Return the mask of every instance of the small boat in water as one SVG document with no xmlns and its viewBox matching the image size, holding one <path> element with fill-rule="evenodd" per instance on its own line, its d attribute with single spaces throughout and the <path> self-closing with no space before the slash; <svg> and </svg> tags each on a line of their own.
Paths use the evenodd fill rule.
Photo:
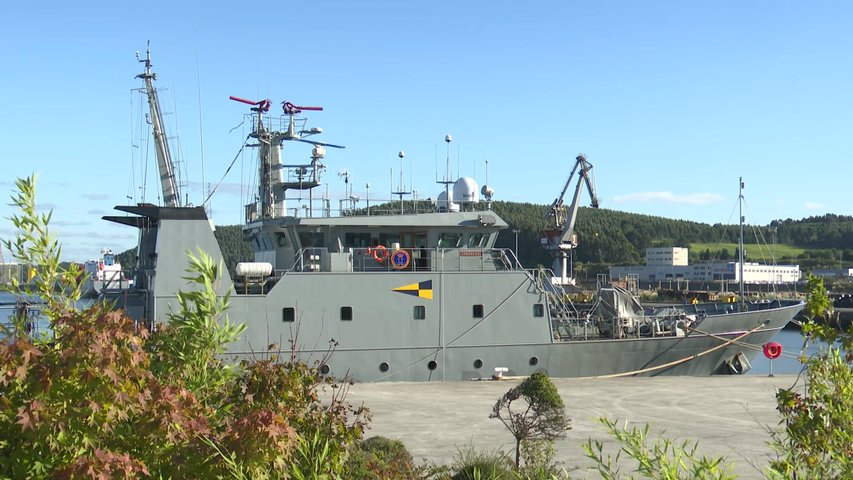
<svg viewBox="0 0 853 480">
<path fill-rule="evenodd" d="M 109 249 L 103 247 L 99 258 L 88 260 L 83 266 L 84 273 L 87 277 L 83 287 L 83 296 L 92 298 L 96 297 L 106 290 L 125 290 L 133 286 L 133 280 L 126 277 L 122 269 L 122 265 L 118 262 L 114 253 Z"/>
<path fill-rule="evenodd" d="M 245 206 L 244 238 L 256 252 L 254 261 L 237 265 L 235 278 L 226 274 L 217 288 L 220 295 L 230 294 L 229 317 L 248 326 L 242 338 L 229 347 L 228 359 L 255 359 L 273 345 L 273 353 L 318 363 L 321 373 L 362 381 L 413 381 L 458 380 L 543 372 L 556 377 L 647 375 L 703 375 L 746 372 L 753 357 L 804 305 L 799 301 L 694 304 L 652 309 L 644 308 L 627 290 L 604 283 L 593 309 L 581 313 L 567 298 L 562 287 L 572 282 L 548 269 L 525 269 L 512 250 L 495 247 L 498 236 L 510 227 L 490 206 L 495 191 L 468 178 L 441 181 L 445 188 L 436 203 L 416 202 L 344 210 L 334 217 L 326 198 L 315 208 L 312 190 L 320 185 L 326 148 L 341 148 L 315 139 L 321 129 L 306 127 L 302 112 L 320 107 L 302 107 L 283 101 L 281 118 L 270 119 L 270 100 L 255 102 L 232 97 L 251 106 L 254 128 L 250 138 L 259 152 L 257 201 Z M 134 317 L 149 324 L 166 321 L 169 311 L 177 308 L 176 292 L 188 286 L 182 277 L 188 264 L 186 252 L 201 248 L 219 262 L 223 257 L 204 208 L 181 206 L 176 184 L 169 177 L 168 153 L 158 153 L 165 206 L 145 204 L 115 207 L 126 214 L 104 219 L 138 228 L 137 266 L 131 286 L 106 293 Z M 282 146 L 286 141 L 313 144 L 309 163 L 282 164 Z M 148 92 L 156 140 L 159 114 L 148 55 L 144 78 Z M 582 170 L 592 168 L 584 159 Z"/>
</svg>

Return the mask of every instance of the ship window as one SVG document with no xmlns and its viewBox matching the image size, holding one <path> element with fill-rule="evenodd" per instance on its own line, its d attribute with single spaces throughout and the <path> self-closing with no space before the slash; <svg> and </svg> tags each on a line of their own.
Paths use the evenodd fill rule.
<svg viewBox="0 0 853 480">
<path fill-rule="evenodd" d="M 379 243 L 385 246 L 390 248 L 394 243 L 400 243 L 400 236 L 396 234 L 379 234 Z"/>
<path fill-rule="evenodd" d="M 476 233 L 478 234 L 473 234 L 469 236 L 467 245 L 470 247 L 479 247 L 483 246 L 485 236 L 481 233 Z"/>
<path fill-rule="evenodd" d="M 330 367 L 326 364 L 322 364 L 320 367 L 320 373 L 324 375 L 328 374 L 330 371 Z"/>
<path fill-rule="evenodd" d="M 387 362 L 382 362 L 379 367 L 379 370 L 384 373 L 385 372 L 386 372 L 389 370 L 390 366 Z"/>
<path fill-rule="evenodd" d="M 483 315 L 484 309 L 482 304 L 476 304 L 474 305 L 473 306 L 473 318 L 483 318 Z"/>
<path fill-rule="evenodd" d="M 295 320 L 295 308 L 291 307 L 284 307 L 283 310 L 283 322 L 294 322 Z"/>
<path fill-rule="evenodd" d="M 461 245 L 462 235 L 458 233 L 441 233 L 439 237 L 438 244 L 438 248 L 457 248 Z"/>
<path fill-rule="evenodd" d="M 415 320 L 423 320 L 426 318 L 425 311 L 425 306 L 421 305 L 417 305 L 413 307 L 413 316 Z"/>
<path fill-rule="evenodd" d="M 430 360 L 427 365 L 429 370 L 435 370 L 437 367 L 437 362 L 434 361 L 434 360 Z"/>
<path fill-rule="evenodd" d="M 534 317 L 544 317 L 544 305 L 540 303 L 538 303 L 533 305 L 533 313 Z"/>
<path fill-rule="evenodd" d="M 316 247 L 320 247 L 324 246 L 324 236 L 322 232 L 299 232 L 299 240 L 301 244 L 302 248 Z"/>
<path fill-rule="evenodd" d="M 287 247 L 288 243 L 286 235 L 284 232 L 275 232 L 275 237 L 278 247 Z"/>
<path fill-rule="evenodd" d="M 371 233 L 345 233 L 344 239 L 345 247 L 350 248 L 365 248 L 371 246 Z"/>
<path fill-rule="evenodd" d="M 483 363 L 481 359 L 476 359 L 473 364 L 474 368 L 477 369 L 481 368 L 483 365 Z"/>
<path fill-rule="evenodd" d="M 353 311 L 351 306 L 344 306 L 346 307 L 341 307 L 341 313 L 340 313 L 342 322 L 343 321 L 352 321 L 353 317 Z"/>
</svg>

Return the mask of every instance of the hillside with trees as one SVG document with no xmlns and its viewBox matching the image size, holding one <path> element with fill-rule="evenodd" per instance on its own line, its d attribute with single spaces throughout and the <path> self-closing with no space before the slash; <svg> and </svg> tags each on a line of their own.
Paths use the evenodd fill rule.
<svg viewBox="0 0 853 480">
<path fill-rule="evenodd" d="M 653 247 L 681 246 L 690 248 L 690 261 L 694 263 L 710 260 L 732 260 L 738 257 L 737 246 L 739 225 L 709 224 L 611 210 L 580 207 L 575 230 L 580 244 L 574 253 L 574 265 L 588 274 L 605 271 L 609 265 L 643 264 L 646 248 Z M 853 216 L 829 215 L 800 219 L 775 220 L 766 226 L 749 225 L 745 229 L 745 254 L 748 261 L 768 263 L 774 260 L 778 264 L 798 264 L 805 270 L 853 266 Z M 513 230 L 518 230 L 518 258 L 528 267 L 552 265 L 549 255 L 541 245 L 540 236 L 548 206 L 535 204 L 497 201 L 491 207 L 511 226 L 498 238 L 497 247 L 515 250 L 517 237 Z M 241 227 L 237 225 L 217 226 L 215 235 L 231 272 L 238 261 L 250 261 L 253 257 L 251 249 L 242 239 Z M 129 250 L 120 255 L 121 264 L 129 267 L 135 265 L 134 252 Z M 775 255 L 769 255 L 773 243 Z"/>
</svg>

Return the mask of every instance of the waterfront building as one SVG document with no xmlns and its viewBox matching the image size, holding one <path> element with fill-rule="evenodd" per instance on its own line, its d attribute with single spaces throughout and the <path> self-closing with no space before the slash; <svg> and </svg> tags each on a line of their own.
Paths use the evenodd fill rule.
<svg viewBox="0 0 853 480">
<path fill-rule="evenodd" d="M 609 270 L 610 277 L 615 280 L 635 276 L 639 282 L 686 281 L 707 281 L 739 283 L 740 263 L 735 261 L 719 262 L 706 262 L 690 265 L 688 261 L 688 248 L 680 247 L 646 248 L 646 264 L 641 266 L 612 266 Z M 743 268 L 744 284 L 777 284 L 794 283 L 800 280 L 801 276 L 799 265 L 768 265 L 751 262 L 744 262 Z"/>
</svg>

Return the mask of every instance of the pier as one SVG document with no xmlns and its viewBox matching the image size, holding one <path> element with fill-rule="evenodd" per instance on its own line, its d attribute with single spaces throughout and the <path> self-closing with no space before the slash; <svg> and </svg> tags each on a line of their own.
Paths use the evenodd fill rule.
<svg viewBox="0 0 853 480">
<path fill-rule="evenodd" d="M 596 419 L 603 417 L 629 422 L 629 426 L 651 425 L 652 437 L 664 430 L 667 437 L 676 440 L 699 441 L 699 455 L 727 457 L 739 479 L 764 479 L 760 470 L 767 466 L 773 453 L 766 443 L 771 439 L 766 429 L 777 428 L 780 418 L 776 410 L 775 393 L 778 388 L 791 388 L 796 377 L 792 375 L 745 376 L 673 377 L 641 377 L 610 379 L 577 378 L 573 379 L 553 379 L 572 419 L 572 429 L 567 432 L 567 437 L 556 442 L 556 459 L 566 468 L 581 467 L 572 478 L 598 478 L 592 462 L 584 456 L 581 446 L 588 438 L 605 442 L 605 451 L 615 457 L 619 448 Z M 369 408 L 373 418 L 364 438 L 377 435 L 402 440 L 418 464 L 426 461 L 442 464 L 452 463 L 458 451 L 472 446 L 480 452 L 513 452 L 514 439 L 499 420 L 488 418 L 492 408 L 499 397 L 519 383 L 518 380 L 491 381 L 354 384 L 349 392 L 348 401 L 353 404 L 363 404 Z M 636 466 L 623 459 L 623 472 L 630 473 Z"/>
</svg>

